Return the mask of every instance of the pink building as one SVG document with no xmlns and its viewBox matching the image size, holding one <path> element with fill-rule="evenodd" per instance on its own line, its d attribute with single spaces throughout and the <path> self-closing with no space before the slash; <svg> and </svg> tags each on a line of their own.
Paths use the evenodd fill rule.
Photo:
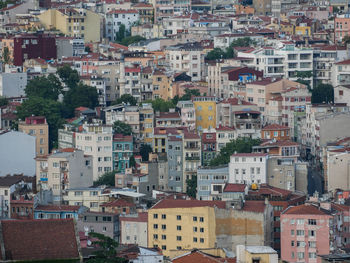
<svg viewBox="0 0 350 263">
<path fill-rule="evenodd" d="M 341 42 L 344 37 L 350 35 L 350 17 L 348 17 L 344 15 L 337 15 L 339 16 L 335 17 L 334 26 L 334 33 L 335 41 Z"/>
<path fill-rule="evenodd" d="M 330 211 L 309 203 L 301 205 L 287 208 L 281 215 L 281 259 L 291 263 L 296 262 L 321 263 L 321 259 L 318 255 L 326 255 L 330 254 L 330 249 L 332 245 L 332 238 L 330 235 L 330 229 L 333 229 L 333 218 Z"/>
</svg>

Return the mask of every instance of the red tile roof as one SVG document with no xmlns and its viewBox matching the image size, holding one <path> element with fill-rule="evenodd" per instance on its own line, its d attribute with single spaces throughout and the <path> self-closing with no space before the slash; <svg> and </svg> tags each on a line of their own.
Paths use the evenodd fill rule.
<svg viewBox="0 0 350 263">
<path fill-rule="evenodd" d="M 299 143 L 288 140 L 276 141 L 271 140 L 264 142 L 259 145 L 262 147 L 273 147 L 290 146 L 299 146 Z"/>
<path fill-rule="evenodd" d="M 76 233 L 73 219 L 48 219 L 46 220 L 5 220 L 1 221 L 2 227 L 2 231 L 5 253 L 0 253 L 0 260 L 22 260 L 26 261 L 33 260 L 70 259 L 79 259 L 79 254 Z M 6 258 L 2 258 L 2 254 L 6 254 Z"/>
<path fill-rule="evenodd" d="M 280 125 L 276 124 L 270 124 L 272 125 L 268 125 L 261 129 L 264 131 L 273 130 L 289 130 L 291 129 L 287 126 Z"/>
<path fill-rule="evenodd" d="M 160 112 L 159 116 L 156 116 L 156 119 L 162 119 L 167 118 L 172 119 L 177 118 L 175 119 L 180 119 L 180 115 L 179 112 Z"/>
<path fill-rule="evenodd" d="M 228 103 L 232 105 L 255 105 L 257 104 L 253 104 L 249 102 L 242 100 L 237 99 L 239 98 L 229 98 L 219 103 Z"/>
<path fill-rule="evenodd" d="M 259 213 L 263 213 L 265 209 L 265 201 L 258 201 L 246 200 L 242 209 L 242 210 L 246 211 Z"/>
<path fill-rule="evenodd" d="M 220 258 L 212 256 L 208 254 L 202 253 L 204 252 L 194 250 L 189 253 L 186 253 L 177 257 L 172 260 L 173 263 L 191 263 L 195 262 L 200 263 L 217 263 L 224 262 L 220 260 Z"/>
<path fill-rule="evenodd" d="M 264 156 L 268 156 L 268 154 L 266 153 L 236 153 L 238 154 L 233 154 L 230 156 L 239 157 L 257 157 Z"/>
<path fill-rule="evenodd" d="M 128 142 L 132 142 L 133 140 L 133 136 L 129 135 L 118 134 L 114 134 L 113 137 L 113 141 L 119 141 Z"/>
<path fill-rule="evenodd" d="M 210 201 L 194 200 L 190 200 L 170 199 L 163 199 L 154 205 L 151 209 L 155 209 L 174 208 L 182 208 L 203 207 L 212 207 L 216 206 L 220 208 L 225 208 L 225 202 L 221 201 Z"/>
<path fill-rule="evenodd" d="M 292 192 L 287 190 L 275 187 L 266 184 L 262 184 L 258 187 L 261 187 L 257 190 L 249 191 L 248 195 L 265 195 L 272 196 L 287 197 L 292 194 Z"/>
<path fill-rule="evenodd" d="M 227 183 L 225 186 L 223 191 L 226 192 L 244 192 L 245 190 L 246 185 L 244 184 L 239 184 Z"/>
<path fill-rule="evenodd" d="M 302 215 L 327 215 L 331 214 L 326 210 L 316 206 L 312 204 L 302 204 L 304 205 L 295 206 L 289 207 L 282 213 L 287 215 L 289 214 Z"/>
<path fill-rule="evenodd" d="M 117 43 L 110 43 L 110 47 L 111 46 L 114 48 L 126 50 L 128 50 L 128 47 Z"/>
<path fill-rule="evenodd" d="M 218 125 L 220 126 L 216 128 L 216 131 L 233 131 L 236 129 L 234 127 L 230 127 Z"/>
<path fill-rule="evenodd" d="M 134 204 L 130 202 L 128 202 L 122 199 L 118 199 L 107 203 L 102 204 L 101 207 L 135 207 L 135 204 Z"/>
<path fill-rule="evenodd" d="M 279 79 L 269 78 L 265 78 L 265 79 L 252 82 L 246 84 L 251 85 L 260 85 L 265 86 L 272 83 L 279 81 Z"/>
<path fill-rule="evenodd" d="M 336 63 L 338 65 L 346 65 L 350 64 L 350 59 L 346 59 L 348 60 L 344 60 Z"/>
<path fill-rule="evenodd" d="M 138 11 L 136 10 L 131 9 L 125 10 L 120 9 L 118 10 L 113 10 L 107 13 L 108 14 L 138 14 Z"/>
<path fill-rule="evenodd" d="M 148 213 L 146 212 L 141 212 L 143 213 L 138 213 L 138 216 L 137 217 L 129 216 L 120 216 L 119 219 L 120 221 L 124 221 L 139 222 L 148 222 Z"/>
<path fill-rule="evenodd" d="M 141 72 L 141 68 L 139 67 L 125 67 L 125 72 L 138 72 L 136 73 Z"/>
</svg>

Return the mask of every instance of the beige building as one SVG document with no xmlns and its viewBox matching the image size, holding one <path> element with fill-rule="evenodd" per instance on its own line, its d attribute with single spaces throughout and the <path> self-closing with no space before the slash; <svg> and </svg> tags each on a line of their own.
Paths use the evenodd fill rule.
<svg viewBox="0 0 350 263">
<path fill-rule="evenodd" d="M 48 156 L 36 158 L 36 180 L 38 188 L 44 190 L 52 190 L 54 203 L 61 203 L 63 199 L 63 196 L 67 194 L 67 189 L 74 187 L 90 187 L 93 183 L 92 156 L 85 156 L 83 151 L 71 148 L 67 148 L 55 152 Z"/>
<path fill-rule="evenodd" d="M 66 193 L 63 197 L 63 202 L 68 205 L 75 205 L 84 206 L 89 208 L 91 212 L 100 212 L 100 207 L 102 204 L 110 201 L 110 199 L 108 195 L 103 195 L 104 189 L 102 188 L 80 187 L 75 188 L 67 189 Z"/>
<path fill-rule="evenodd" d="M 84 154 L 92 156 L 93 181 L 97 180 L 100 176 L 107 172 L 112 172 L 112 140 L 113 142 L 112 126 L 103 125 L 99 123 L 94 123 L 90 124 L 83 124 L 83 132 L 76 132 L 76 147 L 84 152 Z"/>
<path fill-rule="evenodd" d="M 252 246 L 238 245 L 236 248 L 236 256 L 237 254 L 236 263 L 256 262 L 259 258 L 258 262 L 263 263 L 277 263 L 279 262 L 278 258 L 278 254 L 275 250 L 268 246 Z"/>
<path fill-rule="evenodd" d="M 85 42 L 99 42 L 101 39 L 102 17 L 98 14 L 88 10 L 84 9 L 79 9 L 68 8 L 64 9 L 51 9 L 47 10 L 39 15 L 37 15 L 42 25 L 48 30 L 55 29 L 60 30 L 64 34 L 68 36 L 75 37 L 80 37 L 85 39 Z"/>
<path fill-rule="evenodd" d="M 122 244 L 136 244 L 143 247 L 148 247 L 148 212 L 142 212 L 142 213 L 119 216 L 121 235 L 120 240 Z"/>
<path fill-rule="evenodd" d="M 49 154 L 49 127 L 46 121 L 46 118 L 42 116 L 30 116 L 32 117 L 27 117 L 24 122 L 19 122 L 18 126 L 18 130 L 25 133 L 36 137 L 36 156 L 41 156 Z"/>
</svg>

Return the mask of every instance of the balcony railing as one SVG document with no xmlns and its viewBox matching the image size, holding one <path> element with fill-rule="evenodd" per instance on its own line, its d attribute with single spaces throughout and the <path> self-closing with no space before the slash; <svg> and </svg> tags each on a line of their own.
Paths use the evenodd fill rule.
<svg viewBox="0 0 350 263">
<path fill-rule="evenodd" d="M 191 161 L 195 161 L 200 160 L 200 157 L 198 156 L 187 156 L 186 155 L 185 160 Z"/>
</svg>

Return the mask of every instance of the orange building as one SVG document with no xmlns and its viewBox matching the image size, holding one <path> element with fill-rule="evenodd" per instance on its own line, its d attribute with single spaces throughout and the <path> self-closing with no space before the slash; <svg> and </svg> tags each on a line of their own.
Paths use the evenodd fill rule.
<svg viewBox="0 0 350 263">
<path fill-rule="evenodd" d="M 272 139 L 276 139 L 277 141 L 284 140 L 290 140 L 291 138 L 290 133 L 290 129 L 289 127 L 276 124 L 272 124 L 272 125 L 265 126 L 261 131 L 261 138 L 264 140 L 268 139 L 268 140 Z"/>
</svg>

